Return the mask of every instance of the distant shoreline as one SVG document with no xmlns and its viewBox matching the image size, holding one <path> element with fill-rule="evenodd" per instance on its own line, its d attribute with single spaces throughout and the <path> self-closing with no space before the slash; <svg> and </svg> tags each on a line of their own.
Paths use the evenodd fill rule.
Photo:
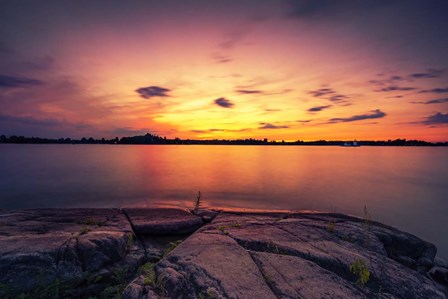
<svg viewBox="0 0 448 299">
<path fill-rule="evenodd" d="M 300 140 L 294 141 L 279 141 L 263 139 L 263 140 L 250 138 L 246 139 L 224 140 L 220 139 L 206 140 L 184 139 L 177 138 L 171 139 L 147 133 L 146 135 L 108 139 L 103 138 L 99 139 L 89 138 L 74 139 L 68 138 L 63 138 L 55 139 L 34 137 L 14 136 L 7 137 L 4 135 L 0 135 L 0 144 L 82 144 L 139 145 L 249 145 L 272 146 L 343 146 L 348 143 L 347 147 L 351 147 L 354 140 L 327 140 L 305 141 Z M 419 140 L 396 139 L 394 140 L 382 140 L 378 141 L 368 140 L 362 140 L 356 141 L 357 146 L 448 146 L 448 141 L 442 142 L 430 142 Z"/>
<path fill-rule="evenodd" d="M 264 145 L 260 144 L 213 144 L 192 143 L 170 144 L 158 144 L 154 143 L 150 144 L 137 144 L 139 143 L 131 144 L 125 144 L 117 143 L 119 144 L 99 143 L 17 143 L 7 142 L 9 143 L 0 142 L 0 146 L 2 144 L 16 145 L 20 144 L 25 145 L 106 145 L 110 146 L 119 145 L 138 145 L 149 146 L 158 145 L 173 146 L 178 145 L 193 146 L 197 145 L 218 146 L 264 146 L 268 147 L 272 146 L 277 147 L 310 147 L 314 146 L 325 147 L 355 147 L 353 146 L 346 146 L 335 144 L 268 144 Z M 406 145 L 393 145 L 395 144 L 387 145 L 368 145 L 362 144 L 356 147 L 421 147 L 444 147 L 448 146 L 445 142 L 441 144 L 419 145 L 408 144 Z"/>
</svg>

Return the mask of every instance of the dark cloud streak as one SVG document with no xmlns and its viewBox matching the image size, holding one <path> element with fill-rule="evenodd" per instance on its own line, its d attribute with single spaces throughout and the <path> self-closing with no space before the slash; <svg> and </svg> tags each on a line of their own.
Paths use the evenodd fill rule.
<svg viewBox="0 0 448 299">
<path fill-rule="evenodd" d="M 420 122 L 425 125 L 441 125 L 448 124 L 448 113 L 444 114 L 445 113 L 438 112 L 438 113 L 428 116 L 424 121 Z"/>
<path fill-rule="evenodd" d="M 190 130 L 190 132 L 197 133 L 202 133 L 219 132 L 240 132 L 249 131 L 253 130 L 251 128 L 233 129 L 228 129 L 210 128 L 212 129 L 208 129 L 200 130 L 201 129 Z"/>
<path fill-rule="evenodd" d="M 422 90 L 418 92 L 420 93 L 439 93 L 437 94 L 442 93 L 448 93 L 448 87 L 446 88 L 435 88 L 426 90 Z"/>
<path fill-rule="evenodd" d="M 226 108 L 232 108 L 234 107 L 234 103 L 233 103 L 229 100 L 223 97 L 222 97 L 215 100 L 214 101 L 215 104 L 221 107 Z"/>
<path fill-rule="evenodd" d="M 388 86 L 380 89 L 378 90 L 374 90 L 377 92 L 386 92 L 403 91 L 407 91 L 416 90 L 416 88 L 414 87 L 402 87 L 394 85 L 390 86 Z"/>
<path fill-rule="evenodd" d="M 329 120 L 329 123 L 352 122 L 355 121 L 359 121 L 369 119 L 373 119 L 382 118 L 386 116 L 386 113 L 383 112 L 379 109 L 375 109 L 377 110 L 373 110 L 366 114 L 356 115 L 350 117 L 344 118 L 333 118 Z"/>
<path fill-rule="evenodd" d="M 20 77 L 10 76 L 0 75 L 0 88 L 6 88 L 25 87 L 30 86 L 43 85 L 43 82 L 39 80 L 26 78 L 24 77 Z"/>
<path fill-rule="evenodd" d="M 263 93 L 262 91 L 258 90 L 251 90 L 239 89 L 235 91 L 239 92 L 237 93 L 246 94 L 259 94 Z"/>
<path fill-rule="evenodd" d="M 327 105 L 323 106 L 319 106 L 313 107 L 307 110 L 310 112 L 318 112 L 329 108 L 333 106 L 330 105 Z"/>
<path fill-rule="evenodd" d="M 330 88 L 321 88 L 316 90 L 310 91 L 309 90 L 309 94 L 310 94 L 315 97 L 320 97 L 329 95 L 337 93 L 332 89 Z"/>
<path fill-rule="evenodd" d="M 145 99 L 149 99 L 153 97 L 169 97 L 168 92 L 172 91 L 169 89 L 157 86 L 150 86 L 148 87 L 143 87 L 136 90 L 135 90 L 141 97 Z"/>
<path fill-rule="evenodd" d="M 227 34 L 226 35 L 224 41 L 222 41 L 219 45 L 220 48 L 224 50 L 231 50 L 243 39 L 246 34 L 246 32 L 244 31 L 234 31 Z"/>
<path fill-rule="evenodd" d="M 342 102 L 344 101 L 349 97 L 345 95 L 338 94 L 333 96 L 332 96 L 327 100 L 329 100 L 336 103 L 337 102 Z"/>
<path fill-rule="evenodd" d="M 216 62 L 221 64 L 226 63 L 232 62 L 233 60 L 234 59 L 229 56 L 224 54 L 214 54 L 212 57 Z"/>
<path fill-rule="evenodd" d="M 437 78 L 441 76 L 445 71 L 446 70 L 440 69 L 428 69 L 428 71 L 427 72 L 415 73 L 409 75 L 410 78 L 418 79 L 422 79 Z"/>
<path fill-rule="evenodd" d="M 283 125 L 276 125 L 269 123 L 260 123 L 261 127 L 260 125 L 259 129 L 282 129 L 289 128 L 289 126 Z"/>
<path fill-rule="evenodd" d="M 385 79 L 376 79 L 368 81 L 368 83 L 379 86 L 394 85 L 404 80 L 403 77 L 397 75 L 393 75 Z M 378 76 L 383 76 L 383 74 L 378 74 Z"/>
<path fill-rule="evenodd" d="M 322 98 L 330 101 L 336 105 L 350 105 L 352 104 L 348 101 L 349 97 L 349 96 L 336 92 L 334 89 L 327 87 L 323 87 L 325 88 L 321 88 L 307 92 L 310 94 L 314 97 L 318 98 Z M 311 111 L 321 111 L 319 110 L 308 110 Z M 328 107 L 324 107 L 326 108 L 330 107 L 330 104 Z"/>
<path fill-rule="evenodd" d="M 410 103 L 417 104 L 435 104 L 448 103 L 448 98 L 444 98 L 440 99 L 436 99 L 430 100 L 423 102 L 419 101 L 421 102 L 412 102 Z"/>
</svg>

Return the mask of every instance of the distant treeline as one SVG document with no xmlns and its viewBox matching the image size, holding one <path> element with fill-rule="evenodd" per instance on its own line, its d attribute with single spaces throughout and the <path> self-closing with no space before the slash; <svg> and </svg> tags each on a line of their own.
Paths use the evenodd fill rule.
<svg viewBox="0 0 448 299">
<path fill-rule="evenodd" d="M 177 138 L 171 139 L 147 133 L 146 135 L 108 139 L 102 138 L 103 139 L 85 138 L 77 139 L 65 138 L 53 139 L 33 137 L 15 136 L 8 137 L 4 135 L 0 135 L 0 143 L 33 144 L 176 144 L 197 145 L 201 144 L 206 145 L 305 145 L 314 145 L 333 146 L 342 145 L 347 142 L 350 143 L 353 141 L 337 140 L 331 140 L 303 141 L 299 140 L 290 142 L 284 141 L 273 141 L 252 139 L 218 140 L 219 139 L 208 140 L 181 139 Z M 394 139 L 396 140 L 378 141 L 371 141 L 365 140 L 357 141 L 357 145 L 374 146 L 448 146 L 448 142 L 440 142 L 434 143 L 418 140 Z"/>
</svg>

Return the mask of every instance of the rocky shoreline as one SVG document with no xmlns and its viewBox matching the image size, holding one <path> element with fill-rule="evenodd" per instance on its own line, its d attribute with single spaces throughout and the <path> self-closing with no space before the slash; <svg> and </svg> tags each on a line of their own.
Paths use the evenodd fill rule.
<svg viewBox="0 0 448 299">
<path fill-rule="evenodd" d="M 0 210 L 0 298 L 245 298 L 446 298 L 448 287 L 448 264 L 436 256 L 437 250 L 435 246 L 412 235 L 374 221 L 340 214 L 309 212 L 249 212 L 200 210 L 197 216 L 183 209 L 144 208 L 124 209 L 56 209 Z"/>
</svg>

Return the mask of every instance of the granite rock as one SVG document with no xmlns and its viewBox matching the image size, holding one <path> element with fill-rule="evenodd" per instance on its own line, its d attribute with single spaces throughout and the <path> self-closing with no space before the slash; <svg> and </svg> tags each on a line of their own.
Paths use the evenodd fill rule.
<svg viewBox="0 0 448 299">
<path fill-rule="evenodd" d="M 10 294 L 29 293 L 33 296 L 47 296 L 63 288 L 72 294 L 71 290 L 76 289 L 80 293 L 84 287 L 89 287 L 90 281 L 107 278 L 106 272 L 122 261 L 126 260 L 126 264 L 132 264 L 132 260 L 138 260 L 144 257 L 144 251 L 142 246 L 135 242 L 131 226 L 123 213 L 117 209 L 34 209 L 36 210 L 4 211 L 0 214 L 0 273 L 1 293 Z"/>
<path fill-rule="evenodd" d="M 116 209 L 60 209 L 12 211 L 0 209 L 0 298 L 13 298 L 23 293 L 33 298 L 86 298 L 92 295 L 110 299 L 120 293 L 123 298 L 136 299 L 161 298 L 416 298 L 445 298 L 448 291 L 448 270 L 446 262 L 436 256 L 435 246 L 412 235 L 377 222 L 340 214 L 323 213 L 265 212 L 214 212 L 197 216 L 180 209 Z M 209 223 L 204 223 L 200 216 L 208 216 Z"/>
<path fill-rule="evenodd" d="M 192 233 L 203 225 L 201 217 L 192 214 L 185 210 L 180 209 L 158 208 L 129 208 L 124 210 L 131 222 L 136 233 L 140 235 L 174 235 Z"/>
</svg>

